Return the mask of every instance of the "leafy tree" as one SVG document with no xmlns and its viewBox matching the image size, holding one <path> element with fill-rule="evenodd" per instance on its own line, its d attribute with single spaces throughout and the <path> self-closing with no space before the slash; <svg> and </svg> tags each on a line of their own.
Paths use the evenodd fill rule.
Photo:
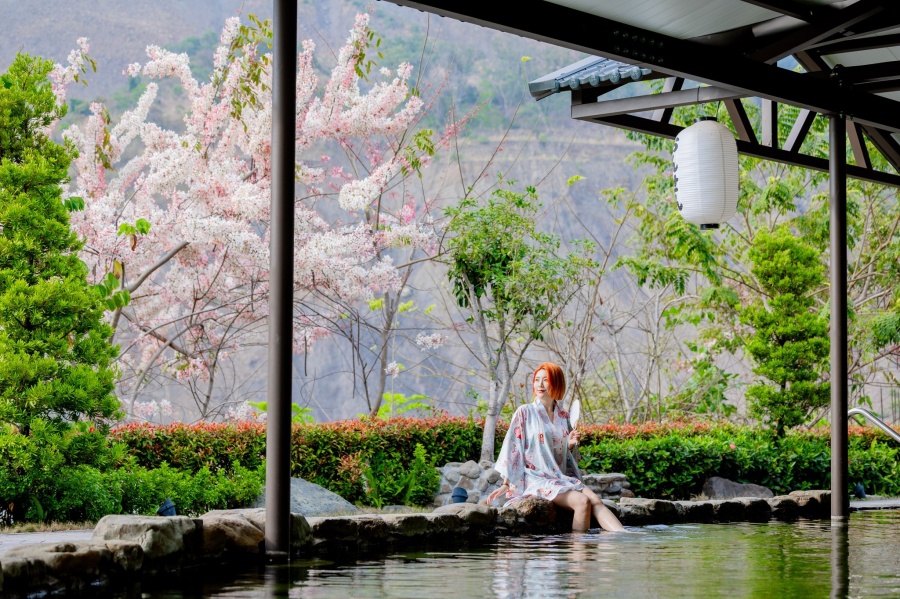
<svg viewBox="0 0 900 599">
<path fill-rule="evenodd" d="M 830 383 L 822 382 L 830 351 L 827 319 L 817 312 L 812 294 L 824 281 L 823 267 L 817 250 L 793 235 L 787 225 L 781 225 L 773 232 L 761 231 L 754 240 L 749 256 L 753 263 L 751 271 L 761 285 L 764 296 L 739 310 L 741 322 L 754 328 L 754 333 L 746 342 L 745 349 L 757 364 L 753 372 L 771 382 L 752 385 L 747 392 L 751 413 L 770 425 L 779 437 L 783 436 L 786 428 L 802 424 L 812 411 L 829 405 Z"/>
<path fill-rule="evenodd" d="M 576 251 L 564 257 L 557 256 L 560 245 L 559 237 L 538 231 L 536 224 L 541 207 L 534 187 L 528 187 L 524 193 L 500 188 L 483 204 L 471 197 L 465 198 L 446 212 L 451 219 L 447 226 L 449 237 L 446 258 L 448 274 L 458 305 L 464 310 L 477 338 L 477 355 L 486 371 L 489 384 L 487 410 L 480 459 L 492 461 L 497 418 L 509 394 L 511 382 L 526 352 L 533 342 L 542 339 L 546 329 L 559 326 L 558 317 L 573 295 L 587 281 L 584 270 L 594 265 L 586 256 L 591 249 L 589 244 L 575 242 Z"/>
<path fill-rule="evenodd" d="M 65 114 L 65 105 L 58 105 L 48 77 L 54 66 L 47 60 L 20 54 L 0 80 L 0 269 L 0 420 L 28 436 L 37 419 L 60 425 L 81 418 L 97 420 L 115 417 L 120 404 L 112 393 L 114 372 L 110 365 L 117 352 L 108 342 L 113 330 L 103 322 L 102 297 L 87 282 L 87 268 L 77 255 L 83 245 L 70 229 L 66 205 L 62 201 L 60 184 L 67 181 L 71 150 L 50 140 L 46 133 L 50 125 Z M 76 206 L 73 198 L 67 205 Z"/>
</svg>

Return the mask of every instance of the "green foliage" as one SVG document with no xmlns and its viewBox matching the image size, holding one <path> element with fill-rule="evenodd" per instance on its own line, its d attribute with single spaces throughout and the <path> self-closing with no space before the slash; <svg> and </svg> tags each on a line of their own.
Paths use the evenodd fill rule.
<svg viewBox="0 0 900 599">
<path fill-rule="evenodd" d="M 408 397 L 403 394 L 387 392 L 383 397 L 383 402 L 378 411 L 376 417 L 385 420 L 390 418 L 395 415 L 398 416 L 407 412 L 418 409 L 425 411 L 430 411 L 434 408 L 428 403 L 428 396 L 419 394 L 413 394 Z"/>
<path fill-rule="evenodd" d="M 580 444 L 582 472 L 620 472 L 626 475 L 636 496 L 672 499 L 687 499 L 700 493 L 704 481 L 712 476 L 720 476 L 740 482 L 764 485 L 777 494 L 785 494 L 793 490 L 830 488 L 830 441 L 827 435 L 795 430 L 777 441 L 764 429 L 722 425 L 697 432 L 665 431 L 658 435 L 637 435 L 624 438 L 588 438 Z M 850 486 L 861 481 L 869 493 L 892 495 L 900 494 L 900 448 L 882 438 L 851 434 L 849 446 L 850 462 Z"/>
<path fill-rule="evenodd" d="M 374 455 L 362 466 L 361 473 L 368 503 L 379 508 L 389 504 L 425 506 L 431 503 L 438 490 L 440 475 L 435 467 L 435 460 L 427 461 L 425 448 L 418 442 L 413 451 L 413 457 L 411 461 L 396 452 L 385 453 L 379 452 Z"/>
<path fill-rule="evenodd" d="M 301 423 L 310 424 L 315 422 L 315 421 L 311 414 L 314 409 L 307 407 L 302 407 L 292 402 L 291 407 L 291 423 Z M 269 402 L 265 401 L 256 402 L 248 401 L 247 403 L 252 407 L 262 413 L 267 412 Z"/>
<path fill-rule="evenodd" d="M 117 351 L 108 342 L 113 330 L 102 320 L 103 308 L 99 294 L 86 283 L 87 268 L 77 255 L 83 245 L 69 228 L 67 208 L 62 201 L 60 183 L 66 182 L 70 157 L 68 149 L 48 139 L 42 130 L 65 113 L 65 106 L 57 107 L 47 76 L 53 65 L 48 61 L 20 54 L 0 80 L 0 301 L 0 421 L 11 424 L 26 437 L 42 418 L 63 431 L 68 422 L 86 418 L 98 422 L 116 416 L 120 405 L 113 393 L 113 370 L 110 364 Z"/>
<path fill-rule="evenodd" d="M 686 342 L 686 346 L 695 354 L 691 363 L 692 371 L 691 375 L 678 393 L 667 399 L 669 416 L 677 412 L 684 414 L 696 414 L 727 418 L 736 412 L 737 408 L 729 402 L 725 394 L 736 375 L 725 371 L 715 363 L 714 354 L 710 348 L 696 343 Z"/>
<path fill-rule="evenodd" d="M 818 251 L 794 236 L 784 224 L 771 233 L 763 231 L 757 234 L 749 253 L 752 264 L 751 272 L 758 281 L 767 300 L 757 299 L 739 311 L 741 322 L 754 328 L 754 334 L 746 341 L 746 350 L 756 364 L 753 372 L 770 382 L 750 386 L 747 392 L 751 413 L 770 425 L 778 436 L 783 436 L 786 429 L 803 423 L 811 411 L 828 405 L 831 385 L 822 381 L 830 350 L 827 320 L 814 311 L 814 301 L 811 295 L 823 282 L 823 270 Z"/>
<path fill-rule="evenodd" d="M 477 313 L 487 321 L 502 324 L 505 333 L 512 339 L 525 332 L 536 340 L 542 339 L 544 328 L 560 326 L 552 318 L 558 308 L 567 301 L 574 283 L 581 279 L 583 269 L 594 264 L 586 256 L 592 248 L 581 244 L 582 253 L 573 253 L 563 258 L 557 256 L 561 244 L 558 237 L 538 231 L 536 225 L 541 205 L 534 187 L 528 187 L 524 193 L 503 189 L 496 189 L 486 204 L 482 205 L 475 199 L 467 197 L 446 211 L 451 220 L 446 229 L 450 235 L 448 273 L 458 305 Z"/>
</svg>

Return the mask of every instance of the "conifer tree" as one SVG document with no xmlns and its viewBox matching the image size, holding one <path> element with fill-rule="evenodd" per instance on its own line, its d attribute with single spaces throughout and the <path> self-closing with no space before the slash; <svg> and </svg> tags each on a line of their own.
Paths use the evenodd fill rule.
<svg viewBox="0 0 900 599">
<path fill-rule="evenodd" d="M 757 365 L 752 371 L 765 379 L 747 389 L 750 413 L 768 423 L 778 437 L 783 436 L 786 429 L 803 423 L 812 411 L 827 406 L 830 398 L 830 385 L 824 375 L 830 350 L 827 319 L 816 312 L 813 294 L 824 281 L 823 266 L 817 250 L 792 234 L 787 226 L 782 225 L 772 233 L 760 230 L 748 254 L 753 264 L 751 271 L 761 285 L 765 300 L 757 299 L 741 310 L 740 319 L 743 324 L 753 327 L 755 331 L 746 343 L 746 349 Z"/>
<path fill-rule="evenodd" d="M 58 105 L 47 76 L 53 67 L 50 61 L 20 53 L 0 80 L 0 420 L 27 436 L 37 420 L 60 424 L 80 419 L 97 420 L 116 416 L 120 405 L 113 393 L 114 372 L 110 364 L 117 351 L 108 341 L 113 331 L 103 320 L 102 295 L 87 284 L 87 268 L 77 255 L 83 244 L 70 229 L 67 210 L 79 207 L 75 197 L 63 204 L 60 184 L 67 181 L 72 151 L 46 136 L 51 125 L 65 114 L 65 105 Z"/>
</svg>

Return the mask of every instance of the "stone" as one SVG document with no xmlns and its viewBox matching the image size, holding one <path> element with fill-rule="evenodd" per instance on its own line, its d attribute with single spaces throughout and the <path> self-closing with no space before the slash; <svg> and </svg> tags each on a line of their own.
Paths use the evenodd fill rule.
<svg viewBox="0 0 900 599">
<path fill-rule="evenodd" d="M 743 518 L 743 513 L 744 505 L 739 501 L 731 499 L 729 500 L 712 500 L 708 502 L 712 505 L 715 511 L 715 519 L 719 522 L 728 522 L 741 521 Z"/>
<path fill-rule="evenodd" d="M 312 533 L 306 518 L 299 513 L 290 513 L 291 536 L 291 550 L 294 555 L 309 545 L 312 541 Z M 245 519 L 261 532 L 265 533 L 266 512 L 264 508 L 248 508 L 244 509 L 213 510 L 202 516 L 201 520 L 208 517 L 219 516 L 236 516 Z"/>
<path fill-rule="evenodd" d="M 798 513 L 800 517 L 811 519 L 829 519 L 831 514 L 831 492 L 827 490 L 803 490 L 803 491 L 791 491 L 788 496 L 793 498 L 797 502 L 798 508 Z"/>
<path fill-rule="evenodd" d="M 497 511 L 488 506 L 466 503 L 450 504 L 435 509 L 432 513 L 439 514 L 451 514 L 456 516 L 468 525 L 478 527 L 486 527 L 492 524 L 496 520 Z"/>
<path fill-rule="evenodd" d="M 490 460 L 482 460 L 478 462 L 479 466 L 484 470 L 492 469 L 494 465 L 494 462 Z"/>
<path fill-rule="evenodd" d="M 200 518 L 204 520 L 203 531 L 203 548 L 204 554 L 217 556 L 227 553 L 259 554 L 264 551 L 264 544 L 265 536 L 264 531 L 259 529 L 246 519 L 237 515 L 226 515 L 206 514 Z"/>
<path fill-rule="evenodd" d="M 619 507 L 623 515 L 629 522 L 635 522 L 643 524 L 650 523 L 665 523 L 674 522 L 679 520 L 679 511 L 677 506 L 673 502 L 665 500 L 640 498 L 622 498 L 619 503 Z"/>
<path fill-rule="evenodd" d="M 593 485 L 604 487 L 616 483 L 620 484 L 626 482 L 626 477 L 624 474 L 616 473 L 603 473 L 599 474 L 587 474 L 583 476 L 582 480 L 586 485 L 595 486 Z"/>
<path fill-rule="evenodd" d="M 107 540 L 105 545 L 110 554 L 111 561 L 120 572 L 127 573 L 131 573 L 140 571 L 143 565 L 144 555 L 143 549 L 140 544 L 128 541 Z"/>
<path fill-rule="evenodd" d="M 555 523 L 557 514 L 556 506 L 551 502 L 545 499 L 533 496 L 529 496 L 514 503 L 513 506 L 517 513 L 519 518 L 525 525 L 526 529 L 531 528 L 537 529 L 549 527 Z"/>
<path fill-rule="evenodd" d="M 618 519 L 621 515 L 621 511 L 619 506 L 616 502 L 606 499 L 600 499 L 604 504 Z"/>
<path fill-rule="evenodd" d="M 490 485 L 486 477 L 481 477 L 477 482 L 476 487 L 479 492 L 483 493 L 487 490 Z"/>
<path fill-rule="evenodd" d="M 719 477 L 711 477 L 703 484 L 702 493 L 707 499 L 714 500 L 718 500 L 731 499 L 739 497 L 750 497 L 769 498 L 774 497 L 774 493 L 769 489 L 760 485 L 752 484 L 743 484 Z"/>
<path fill-rule="evenodd" d="M 475 462 L 470 460 L 460 466 L 458 470 L 461 476 L 466 477 L 472 479 L 476 479 L 480 478 L 483 472 L 482 468 Z"/>
<path fill-rule="evenodd" d="M 446 480 L 451 484 L 456 484 L 460 479 L 460 475 L 457 469 L 452 469 L 448 466 L 445 466 L 443 475 Z"/>
<path fill-rule="evenodd" d="M 502 507 L 497 511 L 496 520 L 497 524 L 506 528 L 512 531 L 517 528 L 519 515 L 517 511 L 514 507 L 510 506 L 508 507 Z"/>
<path fill-rule="evenodd" d="M 455 486 L 468 490 L 474 489 L 475 483 L 474 485 L 473 479 L 466 477 L 460 477 Z"/>
<path fill-rule="evenodd" d="M 498 471 L 493 468 L 487 468 L 485 472 L 487 482 L 492 485 L 498 482 L 502 476 L 499 471 Z"/>
<path fill-rule="evenodd" d="M 93 531 L 92 542 L 101 544 L 110 540 L 131 541 L 141 545 L 146 559 L 160 559 L 184 552 L 186 548 L 186 537 L 196 536 L 202 525 L 188 517 L 182 516 L 165 517 L 122 515 L 106 515 L 98 522 Z M 188 547 L 192 544 L 189 538 Z"/>
<path fill-rule="evenodd" d="M 783 495 L 767 499 L 772 511 L 772 517 L 778 520 L 786 521 L 790 521 L 799 517 L 799 507 L 796 500 L 792 497 Z"/>
<path fill-rule="evenodd" d="M 47 566 L 43 560 L 32 557 L 14 557 L 7 554 L 2 557 L 3 587 L 4 593 L 8 595 L 11 591 L 20 589 L 25 590 L 42 586 L 47 580 Z"/>
<path fill-rule="evenodd" d="M 75 577 L 91 580 L 99 576 L 101 563 L 110 561 L 110 553 L 103 544 L 80 543 L 40 543 L 29 545 L 14 547 L 7 551 L 3 556 L 4 564 L 8 558 L 19 558 L 36 562 L 43 562 L 46 575 L 55 578 L 63 580 Z"/>
<path fill-rule="evenodd" d="M 442 494 L 449 494 L 452 492 L 452 488 L 449 483 L 446 482 L 441 484 L 439 493 Z"/>
<path fill-rule="evenodd" d="M 469 490 L 468 497 L 466 503 L 471 503 L 476 504 L 480 502 L 481 498 L 481 493 L 476 490 Z"/>
<path fill-rule="evenodd" d="M 633 492 L 630 489 L 623 486 L 623 488 L 621 492 L 621 497 L 624 498 L 634 498 L 635 496 Z"/>
<path fill-rule="evenodd" d="M 692 523 L 708 523 L 715 521 L 715 511 L 714 507 L 711 503 L 704 501 L 675 501 L 674 503 L 681 507 L 682 521 Z"/>
<path fill-rule="evenodd" d="M 762 498 L 752 497 L 743 497 L 734 499 L 743 505 L 743 515 L 742 520 L 752 522 L 767 522 L 771 519 L 772 513 L 772 509 L 767 500 Z"/>
<path fill-rule="evenodd" d="M 290 483 L 290 512 L 299 514 L 305 517 L 335 515 L 349 515 L 361 513 L 360 509 L 340 496 L 316 484 L 307 481 L 301 478 L 293 477 Z M 266 502 L 266 494 L 264 490 L 251 507 L 256 508 L 265 508 Z"/>
<path fill-rule="evenodd" d="M 405 537 L 418 536 L 427 533 L 429 529 L 429 521 L 424 514 L 414 514 L 412 515 L 386 515 L 382 517 L 388 527 L 389 533 Z"/>
</svg>

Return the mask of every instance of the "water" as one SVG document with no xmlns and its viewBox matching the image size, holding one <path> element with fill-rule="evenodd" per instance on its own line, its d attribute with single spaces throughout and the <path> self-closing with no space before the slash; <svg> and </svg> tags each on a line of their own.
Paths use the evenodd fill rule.
<svg viewBox="0 0 900 599">
<path fill-rule="evenodd" d="M 195 581 L 182 588 L 127 594 L 152 599 L 183 597 L 396 597 L 400 598 L 537 597 L 803 597 L 900 597 L 900 512 L 865 512 L 852 515 L 849 527 L 832 527 L 830 522 L 653 526 L 635 530 L 644 534 L 595 533 L 505 538 L 467 550 L 406 552 L 346 562 L 317 559 L 250 570 L 226 580 Z"/>
</svg>

